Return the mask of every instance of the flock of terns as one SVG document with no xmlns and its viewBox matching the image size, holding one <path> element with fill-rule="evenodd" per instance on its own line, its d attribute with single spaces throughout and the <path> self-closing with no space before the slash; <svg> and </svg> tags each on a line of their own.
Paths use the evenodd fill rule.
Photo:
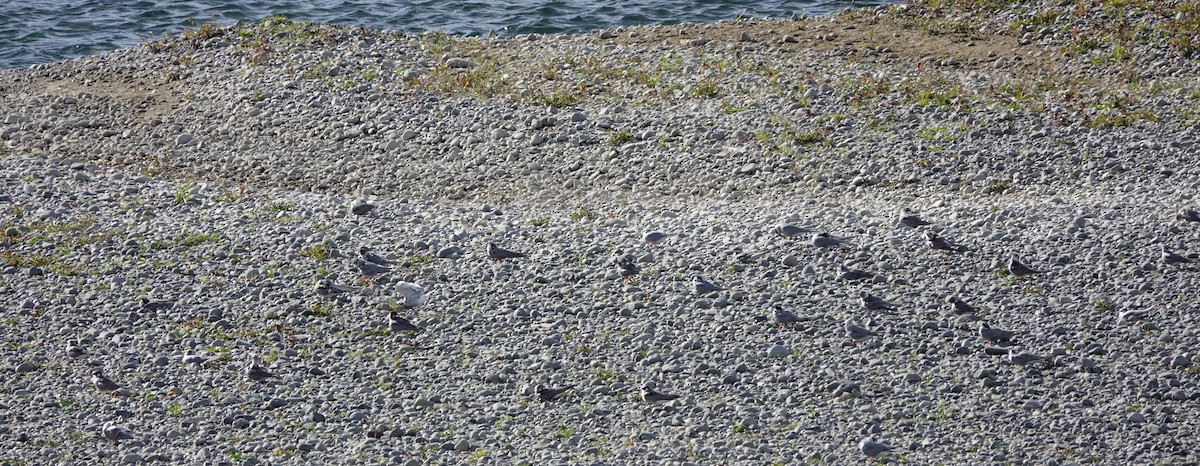
<svg viewBox="0 0 1200 466">
<path fill-rule="evenodd" d="M 772 227 L 772 233 L 790 239 L 809 234 L 809 243 L 816 248 L 840 247 L 848 240 L 788 223 Z M 373 276 L 388 272 L 394 263 L 376 254 L 364 246 L 359 249 L 355 264 L 364 275 Z M 427 295 L 419 285 L 401 281 L 392 288 L 405 298 L 400 308 L 411 310 L 427 304 Z M 1017 332 L 992 327 L 982 320 L 977 331 L 979 337 L 993 344 L 1009 344 L 1017 336 Z M 401 315 L 393 308 L 389 313 L 389 330 L 398 337 L 421 332 L 422 328 Z M 950 242 L 933 231 L 925 230 L 924 237 L 931 250 L 947 253 L 966 253 L 968 248 Z M 358 291 L 358 287 L 334 284 L 326 280 L 319 280 L 313 292 L 322 299 L 337 299 L 341 294 Z M 859 294 L 860 306 L 869 311 L 895 311 L 895 305 L 863 289 Z M 848 319 L 844 324 L 845 335 L 856 344 L 881 334 Z M 102 436 L 111 443 L 136 438 L 132 431 L 111 421 L 103 425 Z M 872 460 L 894 448 L 868 437 L 861 440 L 857 448 Z M 613 258 L 621 278 L 628 280 L 640 273 L 632 254 Z M 680 395 L 660 393 L 647 384 L 641 387 L 640 396 L 645 403 L 655 405 L 678 399 Z M 1009 256 L 1005 269 L 1016 279 L 1043 273 L 1024 264 L 1015 256 Z M 1015 352 L 1009 347 L 1006 360 L 1012 365 L 1026 366 L 1047 361 L 1044 357 L 1026 352 Z M 914 229 L 932 225 L 907 208 L 903 208 L 895 221 L 898 226 Z M 509 250 L 488 242 L 487 256 L 497 262 L 527 257 L 526 253 Z M 243 369 L 244 375 L 253 382 L 266 381 L 276 376 L 252 359 Z M 99 392 L 116 393 L 121 387 L 96 368 L 90 382 Z M 552 388 L 539 385 L 533 388 L 540 402 L 551 402 L 574 388 L 568 387 Z M 946 301 L 954 315 L 975 314 L 978 309 L 956 296 L 947 296 Z M 777 306 L 773 316 L 775 324 L 785 328 L 803 321 L 794 313 Z M 1177 254 L 1163 244 L 1161 252 L 1162 260 L 1167 266 L 1195 262 L 1195 258 Z M 839 278 L 848 281 L 860 281 L 873 278 L 874 274 L 841 265 Z M 717 292 L 723 289 L 697 275 L 693 281 L 693 288 L 699 295 Z M 651 230 L 643 235 L 644 242 L 652 248 L 673 235 Z M 1129 310 L 1119 313 L 1118 323 L 1127 324 L 1139 321 L 1145 317 L 1145 312 Z M 77 340 L 68 340 L 67 355 L 74 360 L 87 354 Z M 1185 208 L 1175 217 L 1186 222 L 1200 222 L 1200 212 Z M 354 215 L 367 215 L 375 209 L 375 205 L 357 202 L 350 208 Z M 153 302 L 142 298 L 142 307 L 148 309 L 172 306 L 172 302 Z M 197 355 L 186 355 L 183 362 L 201 364 L 205 359 Z"/>
</svg>

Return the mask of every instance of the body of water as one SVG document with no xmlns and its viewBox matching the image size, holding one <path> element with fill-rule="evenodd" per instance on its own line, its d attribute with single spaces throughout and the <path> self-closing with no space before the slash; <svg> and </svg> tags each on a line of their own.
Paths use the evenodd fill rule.
<svg viewBox="0 0 1200 466">
<path fill-rule="evenodd" d="M 148 39 L 178 33 L 190 26 L 207 21 L 226 26 L 241 21 L 254 21 L 274 15 L 285 15 L 292 19 L 413 32 L 437 30 L 449 33 L 480 34 L 490 32 L 502 34 L 571 32 L 631 25 L 710 22 L 739 16 L 768 17 L 788 17 L 794 15 L 822 15 L 853 6 L 867 6 L 888 2 L 884 0 L 859 1 L 809 0 L 720 1 L 716 0 L 671 1 L 667 0 L 548 0 L 444 1 L 440 0 L 390 1 L 360 0 L 288 1 L 229 0 L 211 1 L 98 0 L 32 0 L 28 1 L 0 1 L 0 69 L 43 63 L 135 45 Z"/>
</svg>

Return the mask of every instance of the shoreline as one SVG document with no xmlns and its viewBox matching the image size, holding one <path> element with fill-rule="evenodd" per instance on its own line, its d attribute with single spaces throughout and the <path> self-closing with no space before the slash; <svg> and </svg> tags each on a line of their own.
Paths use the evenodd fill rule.
<svg viewBox="0 0 1200 466">
<path fill-rule="evenodd" d="M 916 463 L 1114 464 L 1200 461 L 1186 435 L 1200 430 L 1196 264 L 1164 264 L 1162 248 L 1188 256 L 1200 252 L 1200 229 L 1175 214 L 1198 205 L 1199 61 L 1156 33 L 1187 26 L 1160 20 L 1126 41 L 1118 35 L 1162 1 L 1127 7 L 1124 27 L 1096 20 L 1108 5 L 1096 5 L 1081 31 L 1070 6 L 1042 3 L 987 12 L 910 3 L 820 19 L 638 27 L 570 35 L 488 38 L 401 34 L 270 20 L 233 29 L 208 28 L 100 56 L 0 73 L 0 280 L 6 360 L 0 431 L 14 463 L 457 464 L 855 464 L 864 458 L 857 444 L 867 436 L 895 447 L 888 460 Z M 781 223 L 831 233 L 847 243 L 830 249 L 778 234 Z M 976 336 L 980 322 L 1019 333 L 1013 344 L 994 344 Z M 99 432 L 107 421 L 129 427 L 136 439 L 107 444 Z M 639 397 L 644 384 L 681 398 L 650 408 Z M 393 336 L 387 312 L 398 311 L 423 331 Z M 1041 356 L 1044 365 L 1014 366 L 1002 355 L 1009 350 Z M 103 394 L 87 381 L 99 369 L 124 390 Z M 893 312 L 863 309 L 861 290 L 896 304 Z M 428 292 L 427 306 L 402 307 L 411 282 Z M 381 273 L 356 261 L 363 246 L 386 259 Z M 896 223 L 902 207 L 934 224 L 911 229 Z M 489 242 L 529 256 L 496 262 L 487 253 Z M 1044 273 L 1015 278 L 1006 265 L 1011 256 Z M 254 361 L 276 376 L 265 382 L 248 379 L 242 369 Z M 324 281 L 356 289 L 330 299 L 314 291 Z M 844 329 L 848 319 L 879 333 L 860 342 Z M 956 253 L 930 249 L 929 233 L 964 247 Z M 537 386 L 570 388 L 559 400 L 541 401 Z M 979 311 L 959 316 L 946 298 L 963 298 Z M 1096 31 L 1113 31 L 1114 39 L 1083 51 Z M 800 322 L 776 326 L 775 309 L 795 312 Z M 643 237 L 652 230 L 672 235 L 652 246 Z M 866 271 L 867 279 L 847 280 L 842 267 Z M 68 339 L 85 349 L 83 357 L 66 354 Z M 364 216 L 351 210 L 365 201 L 378 207 Z"/>
</svg>

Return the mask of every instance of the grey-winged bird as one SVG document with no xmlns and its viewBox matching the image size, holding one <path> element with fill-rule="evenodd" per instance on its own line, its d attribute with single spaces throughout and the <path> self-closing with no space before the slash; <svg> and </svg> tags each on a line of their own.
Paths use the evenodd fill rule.
<svg viewBox="0 0 1200 466">
<path fill-rule="evenodd" d="M 84 356 L 86 353 L 85 349 L 80 345 L 78 340 L 71 339 L 67 341 L 67 348 L 66 346 L 67 353 L 70 358 L 78 358 Z"/>
<path fill-rule="evenodd" d="M 873 440 L 873 439 L 869 437 L 861 440 L 858 445 L 860 452 L 867 456 L 869 460 L 874 460 L 879 456 L 888 451 L 893 449 L 893 447 Z"/>
<path fill-rule="evenodd" d="M 1009 258 L 1007 265 L 1007 270 L 1014 276 L 1019 278 L 1030 275 L 1041 273 L 1040 271 L 1033 269 L 1020 262 L 1015 255 Z"/>
<path fill-rule="evenodd" d="M 877 332 L 870 330 L 855 323 L 848 319 L 844 324 L 844 328 L 847 336 L 856 344 L 861 342 L 872 336 L 879 336 Z"/>
<path fill-rule="evenodd" d="M 936 250 L 959 253 L 965 252 L 965 247 L 951 243 L 942 237 L 931 231 L 926 231 L 925 234 L 926 239 L 931 249 Z"/>
<path fill-rule="evenodd" d="M 417 333 L 423 330 L 407 319 L 401 316 L 396 311 L 391 311 L 389 314 L 389 330 L 394 333 L 398 334 L 409 333 Z"/>
<path fill-rule="evenodd" d="M 704 295 L 720 291 L 722 290 L 722 288 L 709 282 L 700 276 L 695 276 L 693 280 L 693 289 L 697 294 Z"/>
<path fill-rule="evenodd" d="M 776 307 L 773 314 L 774 321 L 778 326 L 783 327 L 796 323 L 801 322 L 801 318 L 791 311 L 785 310 L 780 307 Z"/>
<path fill-rule="evenodd" d="M 114 382 L 110 379 L 103 375 L 102 371 L 98 369 L 95 369 L 90 380 L 92 385 L 101 392 L 108 393 L 113 393 L 120 389 L 119 385 Z"/>
<path fill-rule="evenodd" d="M 540 401 L 545 402 L 553 401 L 558 398 L 563 394 L 571 389 L 570 386 L 558 388 L 551 388 L 540 385 L 535 388 L 535 390 Z"/>
<path fill-rule="evenodd" d="M 918 216 L 909 208 L 903 208 L 898 216 L 897 224 L 903 226 L 910 228 L 915 228 L 932 224 L 932 223 L 922 219 Z"/>
<path fill-rule="evenodd" d="M 840 279 L 850 281 L 857 281 L 866 280 L 874 277 L 874 274 L 864 271 L 850 268 L 844 265 L 840 265 L 840 273 L 838 277 Z"/>
<path fill-rule="evenodd" d="M 813 231 L 806 228 L 796 226 L 789 224 L 781 224 L 772 228 L 772 232 L 786 238 L 794 238 Z"/>
<path fill-rule="evenodd" d="M 1167 245 L 1161 245 L 1161 258 L 1166 265 L 1174 265 L 1193 262 L 1189 258 L 1174 252 L 1169 249 Z"/>
<path fill-rule="evenodd" d="M 839 246 L 845 242 L 842 238 L 835 237 L 826 232 L 813 233 L 815 234 L 811 237 L 810 242 L 813 246 L 822 248 Z"/>
<path fill-rule="evenodd" d="M 978 335 L 985 340 L 994 343 L 1007 342 L 1011 342 L 1016 333 L 1017 332 L 993 328 L 986 322 L 981 322 L 978 331 Z"/>
<path fill-rule="evenodd" d="M 959 316 L 967 314 L 973 314 L 977 312 L 976 308 L 958 297 L 950 295 L 945 298 L 950 305 L 952 313 Z"/>
<path fill-rule="evenodd" d="M 102 434 L 103 438 L 107 439 L 111 444 L 116 445 L 118 441 L 134 439 L 135 435 L 133 432 L 122 426 L 118 425 L 111 421 L 104 423 L 102 430 Z"/>
<path fill-rule="evenodd" d="M 498 246 L 494 243 L 488 243 L 488 256 L 495 261 L 501 261 L 509 259 L 521 258 L 526 257 L 526 254 L 505 249 Z"/>
<path fill-rule="evenodd" d="M 892 311 L 896 310 L 893 304 L 883 299 L 873 295 L 868 290 L 862 290 L 859 295 L 860 299 L 860 302 L 865 309 L 872 311 L 878 311 L 883 310 Z"/>
<path fill-rule="evenodd" d="M 656 246 L 671 236 L 672 235 L 659 231 L 648 231 L 644 233 L 643 238 L 644 242 L 651 247 Z"/>
<path fill-rule="evenodd" d="M 243 369 L 245 375 L 252 381 L 264 381 L 274 377 L 274 374 L 270 373 L 267 369 L 259 365 L 257 361 L 251 360 Z"/>
<path fill-rule="evenodd" d="M 640 394 L 643 401 L 652 405 L 668 402 L 679 398 L 679 395 L 661 393 L 656 391 L 649 386 L 646 385 L 641 388 L 641 392 Z"/>
</svg>

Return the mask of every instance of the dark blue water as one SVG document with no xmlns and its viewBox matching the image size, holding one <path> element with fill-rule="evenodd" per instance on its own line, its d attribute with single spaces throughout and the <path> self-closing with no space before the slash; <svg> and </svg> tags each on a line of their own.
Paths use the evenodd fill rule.
<svg viewBox="0 0 1200 466">
<path fill-rule="evenodd" d="M 438 0 L 387 1 L 362 0 L 286 1 L 251 1 L 53 0 L 0 0 L 0 69 L 53 61 L 135 45 L 147 39 L 178 33 L 197 22 L 209 21 L 222 25 L 280 15 L 300 20 L 415 32 L 438 30 L 449 33 L 476 34 L 491 32 L 505 34 L 571 32 L 630 25 L 709 22 L 741 16 L 781 18 L 796 15 L 825 15 L 847 7 L 881 4 L 889 0 L 844 1 L 834 0 L 799 0 L 729 1 L 707 0 L 678 1 L 664 0 L 551 0 L 444 1 Z"/>
</svg>

